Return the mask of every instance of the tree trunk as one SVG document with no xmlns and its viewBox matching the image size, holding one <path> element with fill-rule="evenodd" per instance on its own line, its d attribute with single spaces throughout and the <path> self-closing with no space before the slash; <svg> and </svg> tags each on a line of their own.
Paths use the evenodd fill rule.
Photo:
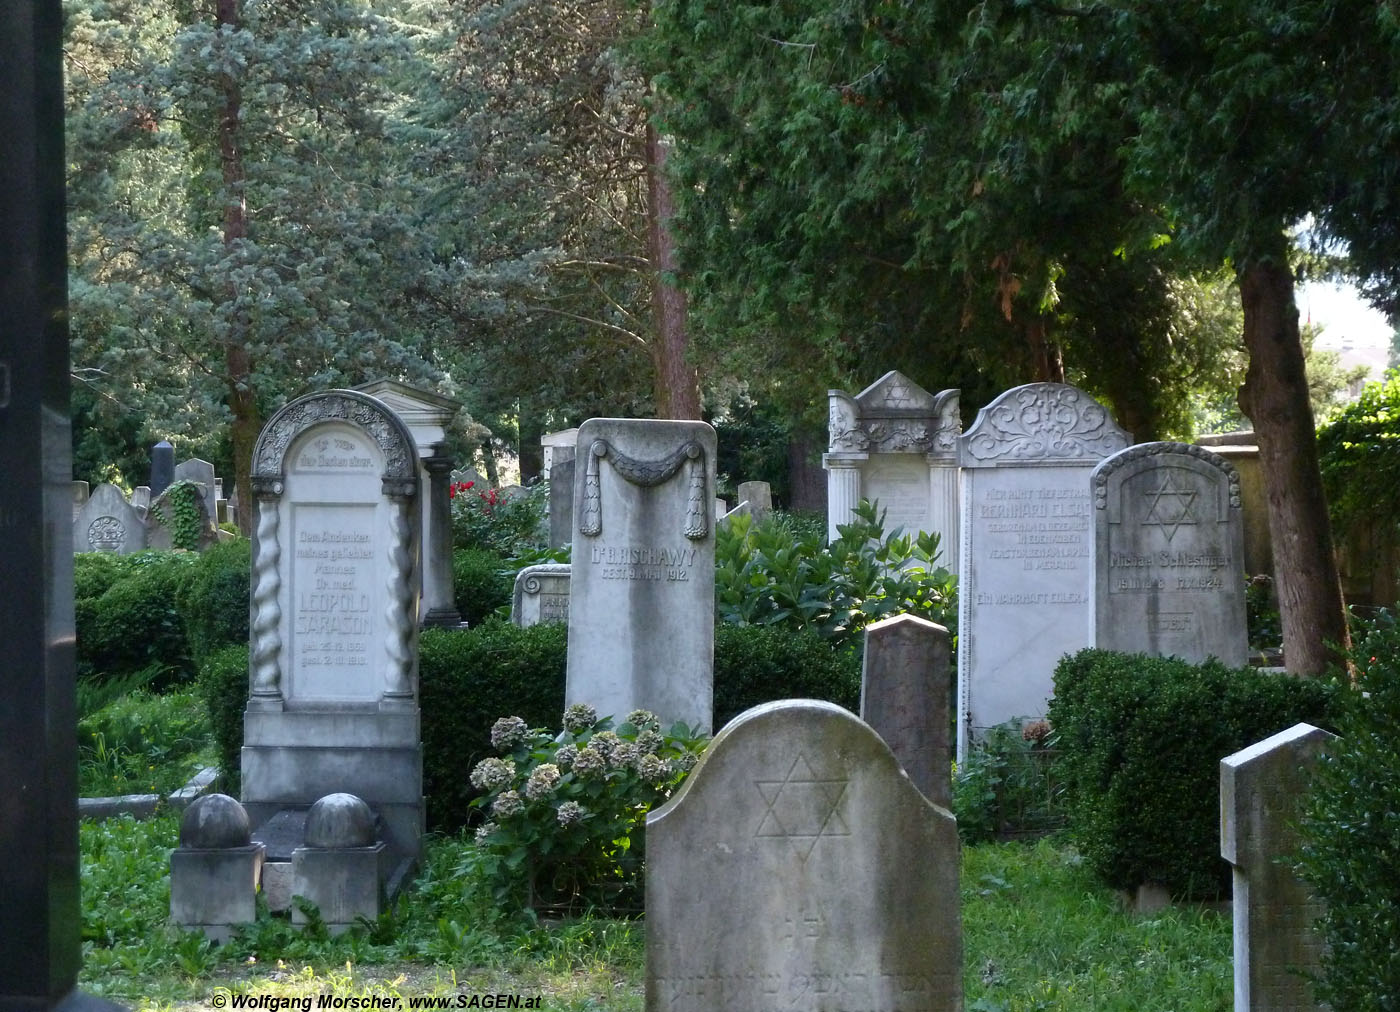
<svg viewBox="0 0 1400 1012">
<path fill-rule="evenodd" d="M 519 401 L 517 430 L 519 435 L 518 455 L 520 470 L 520 483 L 527 486 L 540 474 L 543 464 L 543 453 L 540 441 L 543 431 L 541 416 L 533 404 L 523 398 Z"/>
<path fill-rule="evenodd" d="M 231 315 L 232 327 L 225 348 L 225 376 L 228 392 L 227 402 L 233 417 L 231 437 L 236 487 L 239 499 L 238 524 L 242 535 L 251 536 L 255 509 L 250 477 L 254 447 L 261 428 L 261 418 L 251 380 L 252 366 L 247 340 L 248 322 L 246 312 L 236 309 Z M 239 82 L 225 74 L 221 80 L 223 104 L 218 124 L 218 143 L 224 191 L 223 240 L 226 249 L 242 242 L 247 237 L 246 177 L 239 140 L 241 89 Z M 239 0 L 217 0 L 216 19 L 219 28 L 237 28 L 239 24 Z M 226 287 L 225 298 L 236 307 L 239 292 L 231 280 Z"/>
<path fill-rule="evenodd" d="M 1244 337 L 1249 357 L 1246 381 L 1239 394 L 1239 406 L 1254 423 L 1267 498 L 1287 671 L 1300 676 L 1320 676 L 1340 657 L 1335 649 L 1350 646 L 1319 465 L 1314 420 L 1310 406 L 1292 277 L 1281 242 L 1274 254 L 1243 263 L 1237 273 L 1244 314 Z"/>
<path fill-rule="evenodd" d="M 670 220 L 674 214 L 674 202 L 669 183 L 664 176 L 667 149 L 654 127 L 649 123 L 646 129 L 648 203 L 648 252 L 651 268 L 652 303 L 655 322 L 655 335 L 650 347 L 654 373 L 655 412 L 658 418 L 699 419 L 701 415 L 698 375 L 687 360 L 688 340 L 686 296 L 674 283 L 677 267 L 674 238 L 670 230 Z"/>
<path fill-rule="evenodd" d="M 1034 379 L 1038 382 L 1064 383 L 1065 377 L 1063 354 L 1059 343 L 1048 337 L 1046 321 L 1043 315 L 1038 315 L 1025 325 L 1025 334 L 1030 353 Z"/>
</svg>

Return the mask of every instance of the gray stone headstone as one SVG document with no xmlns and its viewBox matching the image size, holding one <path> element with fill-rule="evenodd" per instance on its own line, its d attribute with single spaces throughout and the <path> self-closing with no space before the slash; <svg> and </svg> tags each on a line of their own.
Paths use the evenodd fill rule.
<svg viewBox="0 0 1400 1012">
<path fill-rule="evenodd" d="M 145 544 L 147 548 L 167 550 L 174 548 L 174 535 L 169 521 L 173 518 L 172 490 L 168 489 L 151 503 L 146 513 L 145 532 Z M 206 498 L 201 494 L 194 499 L 199 515 L 200 536 L 193 550 L 202 551 L 215 541 L 213 518 L 206 511 Z"/>
<path fill-rule="evenodd" d="M 1296 829 L 1300 800 L 1307 795 L 1320 752 L 1336 736 L 1310 725 L 1302 723 L 1220 760 L 1221 855 L 1233 868 L 1234 966 L 1234 1007 L 1237 1012 L 1302 1012 L 1324 1008 L 1314 998 L 1306 974 L 1319 972 L 1322 943 L 1312 928 L 1324 909 L 1294 874 L 1290 859 L 1301 843 Z"/>
<path fill-rule="evenodd" d="M 175 463 L 174 458 L 174 448 L 168 441 L 162 440 L 152 446 L 151 453 L 151 469 L 149 485 L 153 496 L 159 496 L 174 480 Z"/>
<path fill-rule="evenodd" d="M 147 534 L 144 518 L 127 500 L 122 490 L 114 485 L 104 483 L 97 486 L 79 512 L 72 525 L 74 550 L 84 552 L 110 552 L 118 554 L 131 554 L 147 547 Z"/>
<path fill-rule="evenodd" d="M 764 481 L 749 481 L 739 483 L 737 490 L 737 499 L 740 504 L 748 503 L 755 523 L 761 523 L 773 510 L 773 505 L 771 487 L 769 483 Z"/>
<path fill-rule="evenodd" d="M 72 481 L 73 505 L 73 515 L 75 519 L 80 509 L 87 502 L 90 492 L 88 481 Z"/>
<path fill-rule="evenodd" d="M 541 449 L 541 476 L 553 482 L 559 479 L 553 468 L 565 459 L 572 459 L 576 448 L 578 428 L 574 427 L 544 434 L 540 437 Z"/>
<path fill-rule="evenodd" d="M 958 438 L 961 428 L 958 390 L 945 390 L 933 395 L 897 371 L 891 371 L 855 396 L 836 390 L 829 391 L 829 451 L 821 458 L 828 475 L 828 539 L 840 537 L 838 528 L 851 522 L 860 499 L 876 500 L 886 519 L 886 532 L 901 526 L 906 534 L 921 532 L 938 533 L 942 551 L 939 562 L 951 572 L 958 571 Z"/>
<path fill-rule="evenodd" d="M 600 714 L 621 717 L 636 708 L 650 709 L 668 723 L 679 719 L 708 732 L 713 713 L 714 587 L 714 522 L 711 512 L 715 479 L 715 432 L 704 422 L 609 419 L 589 419 L 580 428 L 576 458 L 566 701 L 592 704 Z"/>
<path fill-rule="evenodd" d="M 547 622 L 567 622 L 569 617 L 570 578 L 571 568 L 570 564 L 543 564 L 524 568 L 517 575 L 514 583 L 511 621 L 518 626 L 525 627 Z"/>
<path fill-rule="evenodd" d="M 133 507 L 143 514 L 148 510 L 152 499 L 150 486 L 137 486 L 133 490 L 130 502 Z"/>
<path fill-rule="evenodd" d="M 929 800 L 946 809 L 951 806 L 951 753 L 949 747 L 949 706 L 951 690 L 950 639 L 947 628 L 906 613 L 866 626 L 859 715 L 882 737 L 915 784 Z"/>
<path fill-rule="evenodd" d="M 198 484 L 205 506 L 206 515 L 212 519 L 216 514 L 215 470 L 212 463 L 193 457 L 176 465 L 173 474 L 173 481 L 190 480 Z"/>
<path fill-rule="evenodd" d="M 647 1012 L 765 1012 L 769 1010 L 942 1012 L 962 1009 L 962 956 L 958 878 L 959 847 L 954 818 L 916 790 L 885 743 L 858 718 L 831 703 L 790 699 L 757 707 L 737 717 L 721 731 L 675 797 L 647 817 L 646 906 L 647 910 L 646 1005 Z"/>
<path fill-rule="evenodd" d="M 1129 447 L 1105 459 L 1094 470 L 1091 478 L 1095 504 L 1093 630 L 1095 647 L 1179 658 L 1198 663 L 1212 657 L 1237 668 L 1248 662 L 1242 517 L 1239 475 L 1227 461 L 1203 447 L 1171 442 L 1153 442 Z"/>
<path fill-rule="evenodd" d="M 74 992 L 81 960 L 74 697 L 71 444 L 65 266 L 62 52 L 62 10 L 57 0 L 0 6 L 0 134 L 5 140 L 5 157 L 0 159 L 0 286 L 0 476 L 0 572 L 6 576 L 5 606 L 0 609 L 0 936 L 0 1008 L 3 1012 L 114 1009 L 113 1005 Z"/>
<path fill-rule="evenodd" d="M 984 408 L 958 442 L 962 471 L 961 559 L 959 597 L 959 686 L 958 757 L 964 759 L 971 741 L 987 729 L 1016 718 L 1042 719 L 1053 688 L 1053 669 L 1062 656 L 1089 646 L 1092 587 L 1090 474 L 1099 461 L 1130 444 L 1130 437 L 1113 422 L 1108 410 L 1079 389 L 1065 384 L 1036 383 L 1010 389 Z"/>
<path fill-rule="evenodd" d="M 398 862 L 417 859 L 423 830 L 420 718 L 417 698 L 418 454 L 405 424 L 379 400 L 355 391 L 337 390 L 293 400 L 268 420 L 255 446 L 251 477 L 256 500 L 250 651 L 251 684 L 242 757 L 243 801 L 256 828 L 285 808 L 305 807 L 328 793 L 346 792 L 362 798 L 385 823 L 385 841 Z"/>
<path fill-rule="evenodd" d="M 556 548 L 571 542 L 573 527 L 573 501 L 575 465 L 572 455 L 565 457 L 557 456 L 552 466 L 549 491 L 549 547 Z"/>
</svg>

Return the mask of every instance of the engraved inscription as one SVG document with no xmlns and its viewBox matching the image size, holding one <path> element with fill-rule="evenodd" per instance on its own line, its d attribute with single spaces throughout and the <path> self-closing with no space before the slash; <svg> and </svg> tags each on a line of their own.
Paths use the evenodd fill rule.
<svg viewBox="0 0 1400 1012">
<path fill-rule="evenodd" d="M 827 837 L 849 837 L 851 832 L 840 809 L 849 782 L 843 778 L 824 778 L 816 776 L 804 755 L 798 754 L 783 780 L 755 780 L 754 784 L 766 806 L 754 833 L 755 838 L 768 837 L 789 840 L 798 859 L 805 862 L 820 838 Z"/>
<path fill-rule="evenodd" d="M 567 622 L 569 614 L 569 595 L 565 593 L 542 593 L 539 597 L 540 620 L 544 622 L 556 621 Z"/>
<path fill-rule="evenodd" d="M 938 976 L 845 968 L 829 971 L 814 966 L 810 972 L 756 972 L 725 974 L 695 974 L 655 977 L 654 982 L 660 1001 L 658 1007 L 676 1012 L 713 1012 L 717 1009 L 741 1008 L 755 1012 L 791 1012 L 819 1004 L 849 1012 L 935 1012 L 933 997 Z"/>
<path fill-rule="evenodd" d="M 307 694 L 331 698 L 344 698 L 356 695 L 355 688 L 368 686 L 377 675 L 369 670 L 377 620 L 375 588 L 378 579 L 371 533 L 374 514 L 373 505 L 341 505 L 337 506 L 303 506 L 298 509 L 293 540 L 294 568 L 290 619 L 294 661 Z"/>
<path fill-rule="evenodd" d="M 1149 633 L 1156 635 L 1171 633 L 1183 633 L 1191 631 L 1193 624 L 1193 614 L 1188 612 L 1179 613 L 1162 613 L 1147 616 L 1147 625 Z"/>
<path fill-rule="evenodd" d="M 374 467 L 374 459 L 353 440 L 340 436 L 327 436 L 312 440 L 301 451 L 296 461 L 296 468 L 301 471 L 319 471 L 368 470 Z"/>
<path fill-rule="evenodd" d="M 668 582 L 688 582 L 691 578 L 698 549 L 683 547 L 660 547 L 650 548 L 628 547 L 592 547 L 589 556 L 589 563 L 601 567 L 600 578 L 607 580 L 630 580 Z"/>
<path fill-rule="evenodd" d="M 1089 491 L 1061 488 L 1016 489 L 987 489 L 981 502 L 976 504 L 976 517 L 987 534 L 1000 536 L 990 539 L 996 546 L 986 548 L 986 558 L 1022 561 L 1021 570 L 1080 570 L 1082 560 L 1089 557 L 1090 500 Z M 1002 599 L 1021 595 L 1004 595 L 982 602 L 980 594 L 978 603 L 1000 604 L 1047 603 L 1082 603 L 1083 595 L 1069 595 L 1077 600 L 1023 601 Z"/>
</svg>

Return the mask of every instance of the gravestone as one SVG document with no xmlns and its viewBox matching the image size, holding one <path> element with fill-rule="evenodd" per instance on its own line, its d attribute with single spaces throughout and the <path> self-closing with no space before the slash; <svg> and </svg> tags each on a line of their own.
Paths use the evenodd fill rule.
<svg viewBox="0 0 1400 1012">
<path fill-rule="evenodd" d="M 914 615 L 902 614 L 872 624 L 866 627 L 859 716 L 885 741 L 916 787 L 931 801 L 945 809 L 951 806 L 951 754 L 949 746 L 949 707 L 951 691 L 950 640 L 948 629 Z"/>
<path fill-rule="evenodd" d="M 175 507 L 173 491 L 168 488 L 149 505 L 145 515 L 145 546 L 152 549 L 169 550 L 175 547 L 174 524 Z M 215 527 L 212 516 L 206 512 L 206 498 L 201 494 L 192 497 L 193 504 L 198 513 L 198 537 L 193 549 L 202 552 L 215 541 Z"/>
<path fill-rule="evenodd" d="M 1312 928 L 1324 909 L 1293 872 L 1290 857 L 1301 845 L 1296 826 L 1300 800 L 1306 796 L 1320 753 L 1335 736 L 1311 725 L 1301 723 L 1220 760 L 1221 855 L 1233 868 L 1234 966 L 1234 1007 L 1237 1012 L 1302 1012 L 1319 1008 L 1305 974 L 1319 971 L 1322 942 Z"/>
<path fill-rule="evenodd" d="M 161 440 L 151 448 L 151 469 L 149 485 L 153 497 L 158 497 L 174 480 L 174 448 L 167 440 Z"/>
<path fill-rule="evenodd" d="M 576 452 L 566 702 L 592 704 L 600 714 L 620 717 L 637 708 L 653 711 L 667 723 L 680 720 L 708 732 L 712 721 L 714 626 L 714 521 L 711 515 L 715 483 L 715 432 L 704 422 L 613 419 L 589 419 L 580 428 Z"/>
<path fill-rule="evenodd" d="M 363 798 L 383 822 L 386 842 L 400 870 L 419 855 L 423 828 L 420 716 L 417 695 L 417 545 L 419 472 L 416 446 L 404 423 L 379 400 L 357 391 L 335 390 L 291 401 L 268 420 L 255 445 L 251 476 L 256 502 L 252 573 L 251 683 L 242 756 L 242 799 L 260 840 L 259 828 L 284 810 L 304 809 L 326 794 L 344 792 Z M 269 862 L 279 851 L 268 843 Z"/>
<path fill-rule="evenodd" d="M 889 749 L 865 723 L 833 703 L 786 699 L 741 713 L 721 731 L 673 799 L 646 817 L 646 1009 L 650 1012 L 761 1012 L 788 1008 L 805 1012 L 945 1012 L 962 1009 L 959 847 L 954 818 L 916 791 Z"/>
<path fill-rule="evenodd" d="M 1082 391 L 1065 384 L 1037 383 L 1009 389 L 980 411 L 972 427 L 959 440 L 963 495 L 958 656 L 959 708 L 957 754 L 962 762 L 972 740 L 989 728 L 1017 718 L 1042 719 L 1053 688 L 1053 669 L 1062 656 L 1088 646 L 1092 592 L 1090 474 L 1100 460 L 1130 444 L 1130 436 L 1115 425 L 1106 409 Z"/>
<path fill-rule="evenodd" d="M 78 512 L 87 501 L 90 494 L 89 482 L 76 480 L 71 483 L 73 496 L 73 517 L 76 519 Z"/>
<path fill-rule="evenodd" d="M 1239 431 L 1201 436 L 1196 442 L 1222 457 L 1234 466 L 1239 476 L 1243 515 L 1244 547 L 1243 560 L 1246 574 L 1252 575 L 1274 575 L 1274 568 L 1271 535 L 1269 530 L 1267 498 L 1260 461 L 1256 434 L 1252 431 Z"/>
<path fill-rule="evenodd" d="M 569 617 L 570 577 L 571 565 L 566 563 L 537 565 L 524 568 L 517 575 L 514 583 L 511 620 L 516 626 L 525 627 L 547 622 L 567 622 Z"/>
<path fill-rule="evenodd" d="M 427 390 L 386 379 L 381 379 L 357 388 L 381 401 L 403 420 L 414 440 L 419 459 L 420 483 L 419 500 L 421 540 L 419 565 L 422 578 L 422 593 L 419 610 L 420 621 L 425 626 L 456 628 L 463 623 L 455 601 L 450 483 L 453 461 L 446 448 L 447 428 L 463 406 L 460 402 Z"/>
<path fill-rule="evenodd" d="M 1092 557 L 1095 582 L 1091 628 L 1095 647 L 1158 656 L 1175 656 L 1198 664 L 1213 656 L 1229 666 L 1240 667 L 1248 662 L 1240 484 L 1237 472 L 1226 460 L 1197 445 L 1154 441 L 1129 447 L 1103 460 L 1091 473 L 1096 518 Z"/>
<path fill-rule="evenodd" d="M 201 495 L 204 501 L 206 515 L 212 520 L 216 515 L 216 505 L 217 495 L 215 487 L 215 469 L 212 463 L 193 457 L 176 465 L 173 472 L 173 481 L 192 480 L 199 486 Z"/>
<path fill-rule="evenodd" d="M 116 1009 L 110 1004 L 74 991 L 81 962 L 73 609 L 71 443 L 65 268 L 62 13 L 58 0 L 0 4 L 0 136 L 5 137 L 5 156 L 0 161 L 0 286 L 0 470 L 0 571 L 6 578 L 6 600 L 0 612 L 0 938 L 0 1012 Z"/>
<path fill-rule="evenodd" d="M 133 507 L 144 517 L 149 508 L 151 501 L 151 490 L 149 486 L 137 486 L 133 490 L 130 502 Z"/>
<path fill-rule="evenodd" d="M 109 483 L 97 485 L 72 524 L 74 550 L 84 552 L 109 552 L 119 554 L 131 554 L 147 547 L 146 523 L 143 517 L 127 500 L 121 489 Z"/>
<path fill-rule="evenodd" d="M 544 479 L 553 482 L 557 479 L 553 467 L 563 459 L 573 459 L 577 442 L 578 428 L 574 427 L 544 434 L 540 437 L 541 449 L 541 465 L 540 476 Z"/>
<path fill-rule="evenodd" d="M 755 524 L 761 523 L 773 512 L 773 505 L 771 487 L 769 483 L 764 481 L 749 481 L 739 483 L 737 490 L 737 499 L 739 504 L 748 503 L 751 515 Z"/>
<path fill-rule="evenodd" d="M 891 371 L 854 397 L 841 391 L 829 390 L 829 451 L 821 458 L 828 475 L 828 539 L 837 540 L 840 526 L 850 523 L 861 498 L 876 501 L 886 515 L 886 532 L 901 526 L 906 533 L 927 532 L 939 534 L 942 551 L 938 562 L 951 572 L 957 572 L 958 518 L 958 435 L 961 430 L 958 390 L 945 390 L 934 396 L 897 371 Z"/>
<path fill-rule="evenodd" d="M 548 505 L 549 517 L 549 547 L 556 548 L 571 542 L 573 526 L 573 499 L 575 464 L 572 446 L 567 457 L 563 455 L 562 450 L 558 450 L 551 468 Z"/>
</svg>

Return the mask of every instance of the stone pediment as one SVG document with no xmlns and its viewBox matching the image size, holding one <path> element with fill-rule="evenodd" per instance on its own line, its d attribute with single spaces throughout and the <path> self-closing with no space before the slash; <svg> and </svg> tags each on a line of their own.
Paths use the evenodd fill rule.
<svg viewBox="0 0 1400 1012">
<path fill-rule="evenodd" d="M 1031 383 L 1008 390 L 980 411 L 974 423 L 960 439 L 962 467 L 971 467 L 1013 463 L 1062 461 L 1076 463 L 1093 463 L 1132 444 L 1131 436 L 1115 424 L 1108 410 L 1088 394 L 1071 385 L 1056 383 Z"/>
<path fill-rule="evenodd" d="M 911 453 L 954 454 L 961 427 L 959 413 L 959 391 L 954 389 L 932 394 L 895 369 L 853 397 L 842 391 L 829 391 L 829 449 L 833 452 Z"/>
</svg>

